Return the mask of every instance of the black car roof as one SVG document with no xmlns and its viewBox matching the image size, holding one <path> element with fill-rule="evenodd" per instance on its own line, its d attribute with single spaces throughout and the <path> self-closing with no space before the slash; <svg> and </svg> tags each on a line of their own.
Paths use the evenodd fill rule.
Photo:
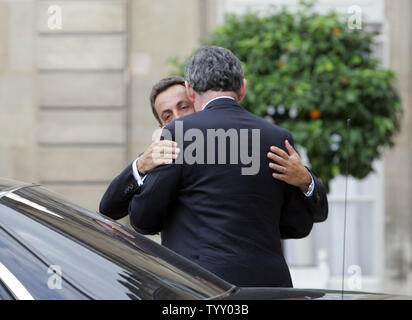
<svg viewBox="0 0 412 320">
<path fill-rule="evenodd" d="M 7 192 L 11 191 L 16 190 L 23 187 L 36 185 L 37 184 L 24 182 L 21 181 L 3 178 L 0 178 L 0 197 L 6 193 Z"/>
<path fill-rule="evenodd" d="M 46 189 L 28 184 L 2 179 L 0 183 L 2 187 L 0 194 L 0 208 L 13 209 L 13 213 L 7 213 L 3 218 L 0 210 L 0 226 L 12 234 L 26 246 L 49 264 L 56 264 L 55 260 L 64 255 L 64 251 L 68 247 L 60 247 L 60 241 L 50 244 L 50 237 L 46 239 L 46 233 L 53 232 L 52 236 L 70 240 L 75 245 L 84 248 L 111 263 L 124 270 L 121 281 L 139 281 L 133 278 L 143 276 L 151 279 L 151 286 L 155 282 L 161 282 L 164 286 L 181 293 L 186 293 L 186 298 L 209 298 L 223 296 L 235 288 L 214 275 L 164 247 L 110 219 L 77 206 L 65 200 Z M 103 260 L 86 262 L 79 259 L 76 263 L 87 269 L 93 268 L 98 269 Z M 76 283 L 76 274 L 67 274 L 71 270 L 70 265 L 64 266 L 67 276 Z M 43 250 L 33 239 L 41 241 L 44 236 L 44 244 L 50 248 Z M 74 263 L 60 259 L 59 264 Z"/>
<path fill-rule="evenodd" d="M 18 181 L 9 179 L 1 178 L 0 179 L 0 191 L 11 187 L 20 185 L 25 183 Z"/>
</svg>

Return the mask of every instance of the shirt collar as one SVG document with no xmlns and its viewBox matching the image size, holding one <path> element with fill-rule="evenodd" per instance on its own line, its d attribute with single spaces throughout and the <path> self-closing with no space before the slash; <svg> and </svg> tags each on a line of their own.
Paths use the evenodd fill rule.
<svg viewBox="0 0 412 320">
<path fill-rule="evenodd" d="M 210 100 L 203 106 L 201 110 L 204 110 L 207 106 L 208 105 L 213 101 L 218 100 L 216 99 L 228 98 L 233 100 L 236 101 L 233 97 L 227 96 L 221 96 L 214 98 Z"/>
</svg>

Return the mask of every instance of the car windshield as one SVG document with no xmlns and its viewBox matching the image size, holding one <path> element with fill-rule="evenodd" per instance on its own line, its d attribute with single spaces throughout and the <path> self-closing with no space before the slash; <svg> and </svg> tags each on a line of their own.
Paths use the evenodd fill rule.
<svg viewBox="0 0 412 320">
<path fill-rule="evenodd" d="M 64 281 L 75 287 L 85 296 L 90 298 L 113 299 L 206 299 L 224 297 L 234 290 L 233 286 L 166 248 L 110 219 L 77 206 L 65 200 L 58 195 L 42 187 L 26 187 L 5 195 L 0 200 L 0 226 L 28 248 L 47 266 L 58 266 L 61 270 Z M 26 283 L 30 288 L 31 280 Z"/>
</svg>

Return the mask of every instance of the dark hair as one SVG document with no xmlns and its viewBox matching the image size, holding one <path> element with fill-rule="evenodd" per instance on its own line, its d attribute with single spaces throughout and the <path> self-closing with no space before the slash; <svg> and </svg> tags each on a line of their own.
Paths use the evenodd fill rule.
<svg viewBox="0 0 412 320">
<path fill-rule="evenodd" d="M 155 117 L 160 124 L 162 124 L 159 116 L 155 108 L 155 101 L 158 95 L 169 88 L 175 85 L 180 85 L 185 86 L 185 81 L 183 77 L 177 76 L 169 76 L 171 77 L 164 78 L 162 79 L 154 85 L 151 91 L 150 96 L 150 100 L 152 111 Z"/>
<path fill-rule="evenodd" d="M 209 90 L 216 91 L 232 91 L 238 93 L 239 89 L 241 88 L 244 77 L 243 69 L 239 60 L 230 50 L 220 47 L 212 46 L 207 46 L 199 49 L 195 55 L 191 57 L 185 68 L 185 78 L 196 92 L 200 94 Z"/>
</svg>

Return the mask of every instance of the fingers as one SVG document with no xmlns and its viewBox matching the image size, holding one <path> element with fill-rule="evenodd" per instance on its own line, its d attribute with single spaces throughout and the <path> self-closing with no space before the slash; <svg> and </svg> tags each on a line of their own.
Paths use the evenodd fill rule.
<svg viewBox="0 0 412 320">
<path fill-rule="evenodd" d="M 281 173 L 285 174 L 287 170 L 286 167 L 281 166 L 274 163 L 269 163 L 269 167 L 274 170 L 280 173 Z"/>
<path fill-rule="evenodd" d="M 288 160 L 283 158 L 278 155 L 271 152 L 270 151 L 267 155 L 267 157 L 280 165 L 285 166 L 288 162 Z"/>
<path fill-rule="evenodd" d="M 272 177 L 279 180 L 284 181 L 286 182 L 286 178 L 285 175 L 274 173 L 273 172 Z"/>
<path fill-rule="evenodd" d="M 270 151 L 274 153 L 280 157 L 286 160 L 288 160 L 289 156 L 289 154 L 280 148 L 273 146 L 271 146 L 270 149 Z"/>
<path fill-rule="evenodd" d="M 153 147 L 158 147 L 163 148 L 161 147 L 170 148 L 177 148 L 177 143 L 175 141 L 167 140 L 159 140 L 161 141 L 157 141 L 152 144 Z"/>
<path fill-rule="evenodd" d="M 287 169 L 286 168 L 288 164 L 289 160 L 289 156 L 288 153 L 277 147 L 273 146 L 269 150 L 272 151 L 267 154 L 268 158 L 272 160 L 277 163 L 269 162 L 269 167 L 275 171 L 272 175 L 272 177 L 278 180 L 285 181 L 286 183 L 288 178 L 286 174 Z"/>
<path fill-rule="evenodd" d="M 164 154 L 166 156 L 174 154 L 178 154 L 181 150 L 177 147 L 177 143 L 173 141 L 165 140 L 161 140 L 163 141 L 159 141 L 152 144 L 152 153 L 160 154 Z"/>
<path fill-rule="evenodd" d="M 173 159 L 177 158 L 178 154 L 179 154 L 180 150 L 179 148 L 169 147 L 154 147 L 152 153 L 152 155 L 154 155 L 157 157 L 162 157 L 170 159 Z"/>
<path fill-rule="evenodd" d="M 297 152 L 295 150 L 289 142 L 288 140 L 285 140 L 285 146 L 290 156 L 291 155 L 295 153 Z"/>
<path fill-rule="evenodd" d="M 173 163 L 173 159 L 168 159 L 160 157 L 159 158 L 155 158 L 154 157 L 153 162 L 156 166 L 163 165 L 171 164 Z"/>
<path fill-rule="evenodd" d="M 173 141 L 166 140 L 162 140 L 154 144 L 154 145 L 152 149 L 152 158 L 153 162 L 156 166 L 161 165 L 170 164 L 178 157 L 180 150 L 177 146 L 177 143 Z"/>
<path fill-rule="evenodd" d="M 139 158 L 138 165 L 139 163 L 139 168 L 138 168 L 140 172 L 147 172 L 161 165 L 170 164 L 178 157 L 180 150 L 177 146 L 176 142 L 168 140 L 154 141 L 149 147 Z"/>
</svg>

